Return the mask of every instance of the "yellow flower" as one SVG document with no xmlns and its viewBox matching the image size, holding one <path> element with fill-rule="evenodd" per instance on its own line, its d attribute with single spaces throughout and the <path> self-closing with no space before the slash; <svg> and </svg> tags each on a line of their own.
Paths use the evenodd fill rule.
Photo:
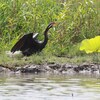
<svg viewBox="0 0 100 100">
<path fill-rule="evenodd" d="M 85 50 L 86 54 L 87 53 L 100 52 L 100 36 L 96 36 L 96 37 L 90 39 L 86 39 L 82 41 L 80 48 L 81 52 L 83 50 Z"/>
</svg>

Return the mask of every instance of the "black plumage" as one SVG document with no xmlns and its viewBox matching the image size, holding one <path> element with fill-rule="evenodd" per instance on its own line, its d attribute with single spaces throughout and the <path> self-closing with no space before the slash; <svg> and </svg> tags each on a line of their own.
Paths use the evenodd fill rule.
<svg viewBox="0 0 100 100">
<path fill-rule="evenodd" d="M 33 53 L 40 52 L 46 45 L 48 41 L 48 34 L 47 34 L 49 29 L 53 27 L 55 24 L 54 22 L 51 22 L 47 27 L 44 32 L 44 40 L 42 41 L 40 41 L 37 39 L 38 33 L 34 34 L 35 33 L 30 33 L 25 35 L 12 47 L 11 52 L 13 53 L 17 51 L 21 51 L 22 52 L 24 56 L 29 56 L 33 54 Z"/>
</svg>

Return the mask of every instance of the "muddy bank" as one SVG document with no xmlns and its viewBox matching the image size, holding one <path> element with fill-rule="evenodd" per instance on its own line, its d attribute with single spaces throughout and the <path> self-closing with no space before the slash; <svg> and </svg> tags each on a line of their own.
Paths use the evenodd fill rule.
<svg viewBox="0 0 100 100">
<path fill-rule="evenodd" d="M 0 65 L 0 72 L 13 72 L 17 73 L 15 72 L 24 73 L 31 73 L 35 74 L 40 73 L 59 73 L 68 74 L 81 73 L 94 74 L 92 73 L 99 74 L 100 70 L 100 64 L 96 64 L 92 63 L 91 64 L 87 63 L 79 64 L 81 65 L 67 64 L 69 63 L 65 64 L 51 63 L 45 63 L 47 64 L 38 65 L 34 64 L 24 65 L 26 66 L 13 67 L 9 67 L 6 65 Z"/>
</svg>

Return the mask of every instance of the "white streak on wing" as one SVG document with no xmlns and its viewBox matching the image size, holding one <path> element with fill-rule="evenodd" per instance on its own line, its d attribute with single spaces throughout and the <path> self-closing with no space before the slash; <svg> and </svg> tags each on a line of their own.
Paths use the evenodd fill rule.
<svg viewBox="0 0 100 100">
<path fill-rule="evenodd" d="M 32 38 L 34 39 L 39 33 L 35 33 Z"/>
</svg>

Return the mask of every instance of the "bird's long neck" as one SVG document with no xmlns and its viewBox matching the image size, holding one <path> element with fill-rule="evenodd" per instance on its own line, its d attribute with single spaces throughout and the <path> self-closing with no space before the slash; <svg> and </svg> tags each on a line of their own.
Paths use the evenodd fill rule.
<svg viewBox="0 0 100 100">
<path fill-rule="evenodd" d="M 49 24 L 44 32 L 44 38 L 43 45 L 45 46 L 47 44 L 48 40 L 48 34 L 47 34 L 50 28 L 51 28 Z"/>
<path fill-rule="evenodd" d="M 44 41 L 42 42 L 46 43 L 48 40 L 48 33 L 47 35 L 49 28 L 45 28 L 47 29 L 44 31 Z"/>
<path fill-rule="evenodd" d="M 41 49 L 43 49 L 46 45 L 48 41 L 48 34 L 47 34 L 50 28 L 52 27 L 50 23 L 45 30 L 44 33 L 44 41 L 42 42 Z"/>
</svg>

